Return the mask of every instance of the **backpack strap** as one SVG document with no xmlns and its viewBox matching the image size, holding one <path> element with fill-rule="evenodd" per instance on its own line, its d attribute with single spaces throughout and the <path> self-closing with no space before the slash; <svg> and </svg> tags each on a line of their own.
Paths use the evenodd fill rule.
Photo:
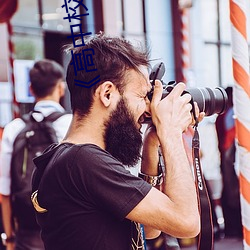
<svg viewBox="0 0 250 250">
<path fill-rule="evenodd" d="M 57 143 L 58 141 L 58 140 L 55 129 L 54 128 L 51 124 L 65 114 L 65 112 L 62 112 L 56 111 L 45 117 L 44 118 L 42 122 L 38 122 L 38 124 L 41 129 L 41 130 L 45 132 L 45 134 L 52 144 L 53 143 Z"/>
<path fill-rule="evenodd" d="M 45 118 L 46 121 L 53 122 L 60 118 L 62 116 L 68 113 L 66 112 L 64 112 L 56 111 L 52 113 L 46 117 Z"/>
</svg>

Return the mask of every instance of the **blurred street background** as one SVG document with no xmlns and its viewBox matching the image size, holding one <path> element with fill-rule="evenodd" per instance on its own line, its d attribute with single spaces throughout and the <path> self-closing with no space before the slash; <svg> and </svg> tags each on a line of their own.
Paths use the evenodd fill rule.
<svg viewBox="0 0 250 250">
<path fill-rule="evenodd" d="M 34 107 L 34 99 L 29 90 L 29 78 L 28 73 L 34 62 L 42 58 L 53 59 L 62 65 L 66 71 L 71 55 L 64 52 L 64 46 L 72 42 L 71 37 L 78 32 L 85 33 L 89 32 L 93 34 L 102 31 L 107 34 L 125 37 L 134 44 L 149 47 L 150 51 L 151 66 L 161 61 L 165 62 L 166 72 L 163 78 L 164 82 L 175 81 L 183 81 L 191 88 L 212 88 L 221 87 L 227 91 L 229 98 L 229 109 L 225 114 L 221 115 L 214 114 L 205 118 L 199 126 L 201 145 L 201 163 L 209 191 L 209 196 L 212 204 L 213 220 L 213 226 L 216 232 L 220 231 L 226 238 L 215 241 L 215 250 L 243 250 L 243 228 L 250 228 L 242 226 L 242 220 L 241 205 L 249 204 L 239 192 L 239 180 L 240 166 L 236 155 L 235 140 L 236 136 L 234 107 L 237 97 L 233 90 L 241 88 L 235 81 L 232 59 L 232 20 L 230 20 L 230 2 L 233 8 L 233 1 L 225 0 L 92 0 L 83 1 L 87 7 L 89 14 L 81 19 L 75 18 L 71 20 L 63 7 L 66 2 L 72 7 L 77 1 L 55 0 L 16 0 L 8 1 L 0 0 L 0 136 L 0 140 L 5 125 L 13 119 L 29 112 Z M 246 18 L 246 32 L 250 35 L 250 1 L 243 1 Z M 67 111 L 71 111 L 68 91 L 61 103 Z M 190 134 L 183 135 L 190 153 Z M 79 5 L 76 15 L 86 13 L 86 9 Z M 246 47 L 249 48 L 249 36 L 242 35 L 240 41 L 246 39 Z M 249 119 L 249 106 L 244 111 L 245 119 Z M 249 57 L 247 53 L 243 53 L 248 61 L 247 66 L 242 68 L 249 69 Z M 196 249 L 195 245 L 182 248 L 189 250 Z M 246 135 L 250 129 L 246 127 Z M 246 72 L 246 79 L 250 76 Z M 239 43 L 240 48 L 244 47 Z"/>
</svg>

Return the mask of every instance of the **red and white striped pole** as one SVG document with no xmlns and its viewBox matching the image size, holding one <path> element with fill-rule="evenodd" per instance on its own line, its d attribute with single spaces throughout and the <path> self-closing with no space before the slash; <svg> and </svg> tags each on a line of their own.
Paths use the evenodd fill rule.
<svg viewBox="0 0 250 250">
<path fill-rule="evenodd" d="M 234 111 L 236 118 L 236 144 L 239 168 L 240 191 L 241 197 L 241 211 L 243 228 L 244 244 L 244 249 L 250 249 L 250 94 L 249 61 L 249 55 L 247 38 L 246 4 L 246 0 L 230 0 L 230 13 L 231 27 L 232 49 L 233 74 L 234 78 L 234 89 L 233 93 L 234 103 Z"/>
<path fill-rule="evenodd" d="M 188 79 L 187 74 L 188 71 L 190 67 L 190 56 L 189 49 L 190 45 L 189 40 L 189 8 L 192 6 L 182 6 L 179 0 L 179 5 L 181 17 L 181 81 L 187 84 Z M 192 140 L 194 133 L 193 129 L 190 125 L 189 130 L 184 133 L 183 138 L 184 136 L 184 143 L 189 160 L 191 165 L 192 165 L 193 162 L 192 157 Z M 188 2 L 190 5 L 191 3 Z"/>
<path fill-rule="evenodd" d="M 189 67 L 190 69 L 190 64 L 189 41 L 189 11 L 187 8 L 183 8 L 182 10 L 181 8 L 181 61 L 182 77 L 182 81 L 186 84 L 188 79 L 187 74 Z"/>
<path fill-rule="evenodd" d="M 14 118 L 20 117 L 19 116 L 19 107 L 18 103 L 16 99 L 15 90 L 15 85 L 14 68 L 14 46 L 12 41 L 13 31 L 12 26 L 10 22 L 11 21 L 7 21 L 8 39 L 9 57 L 9 65 L 10 77 L 9 77 L 12 84 L 12 91 L 13 101 L 12 106 L 13 114 Z"/>
<path fill-rule="evenodd" d="M 179 1 L 179 5 L 181 20 L 181 81 L 187 84 L 188 79 L 187 74 L 188 71 L 190 67 L 190 56 L 189 49 L 190 45 L 189 40 L 189 9 L 192 5 L 192 1 Z M 191 165 L 192 165 L 192 146 L 191 146 L 194 133 L 194 132 L 191 126 L 188 130 L 184 135 L 184 143 L 189 160 Z"/>
</svg>

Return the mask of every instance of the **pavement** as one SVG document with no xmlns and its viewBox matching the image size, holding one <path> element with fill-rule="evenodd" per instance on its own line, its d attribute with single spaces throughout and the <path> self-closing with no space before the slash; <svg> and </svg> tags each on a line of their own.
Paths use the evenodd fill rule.
<svg viewBox="0 0 250 250">
<path fill-rule="evenodd" d="M 241 238 L 223 238 L 225 239 L 220 239 L 215 241 L 214 244 L 214 250 L 243 250 L 243 242 Z M 186 250 L 197 250 L 197 248 L 194 244 L 193 246 L 186 247 L 182 247 L 181 249 Z"/>
</svg>

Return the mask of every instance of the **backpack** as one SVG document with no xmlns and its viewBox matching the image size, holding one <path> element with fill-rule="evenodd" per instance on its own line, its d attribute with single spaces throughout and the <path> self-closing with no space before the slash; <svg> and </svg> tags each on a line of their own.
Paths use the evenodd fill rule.
<svg viewBox="0 0 250 250">
<path fill-rule="evenodd" d="M 11 192 L 12 210 L 13 216 L 17 223 L 19 228 L 31 230 L 35 230 L 40 229 L 36 221 L 35 212 L 30 198 L 32 191 L 31 181 L 34 168 L 33 158 L 34 158 L 42 154 L 45 149 L 50 145 L 58 142 L 55 130 L 52 126 L 52 123 L 66 113 L 55 112 L 45 118 L 41 112 L 33 111 L 25 115 L 21 118 L 25 123 L 25 127 L 17 136 L 14 142 L 11 163 Z"/>
</svg>

